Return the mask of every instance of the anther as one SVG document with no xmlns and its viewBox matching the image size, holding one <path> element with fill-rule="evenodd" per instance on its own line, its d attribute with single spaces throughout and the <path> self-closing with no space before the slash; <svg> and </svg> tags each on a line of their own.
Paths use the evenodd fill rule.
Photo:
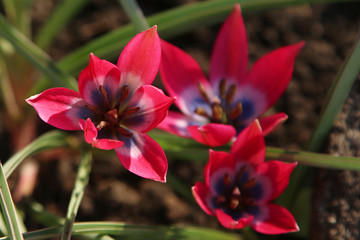
<svg viewBox="0 0 360 240">
<path fill-rule="evenodd" d="M 113 109 L 109 110 L 109 111 L 105 113 L 104 117 L 106 121 L 113 125 L 116 125 L 118 123 L 118 119 L 119 117 L 116 109 Z"/>
<path fill-rule="evenodd" d="M 226 87 L 227 83 L 226 79 L 222 79 L 220 82 L 219 87 L 219 89 L 220 96 L 223 100 L 226 96 Z"/>
<path fill-rule="evenodd" d="M 133 135 L 133 133 L 132 133 L 128 130 L 122 127 L 119 127 L 118 130 L 118 132 L 122 135 L 126 137 L 132 137 Z"/>
<path fill-rule="evenodd" d="M 209 99 L 205 90 L 205 88 L 202 83 L 199 82 L 198 85 L 199 90 L 202 97 L 206 102 L 209 102 Z"/>
<path fill-rule="evenodd" d="M 226 199 L 224 196 L 221 195 L 217 197 L 216 200 L 216 204 L 219 205 L 223 205 L 221 204 L 225 203 Z"/>
<path fill-rule="evenodd" d="M 239 171 L 237 174 L 237 180 L 240 181 L 241 181 L 241 177 L 242 178 L 247 166 L 245 164 Z"/>
<path fill-rule="evenodd" d="M 251 179 L 250 179 L 247 181 L 246 182 L 244 185 L 244 187 L 248 189 L 253 188 L 256 184 L 256 180 L 257 179 L 253 178 Z"/>
<path fill-rule="evenodd" d="M 227 93 L 226 98 L 225 100 L 227 104 L 230 104 L 231 103 L 234 96 L 236 92 L 237 88 L 238 87 L 234 84 L 232 84 L 229 88 Z"/>
<path fill-rule="evenodd" d="M 119 104 L 122 102 L 128 97 L 129 93 L 129 87 L 125 85 L 125 86 L 122 87 L 120 91 L 120 95 Z"/>
<path fill-rule="evenodd" d="M 206 110 L 201 107 L 199 107 L 195 109 L 194 113 L 195 113 L 201 116 L 208 117 L 208 115 L 206 111 Z"/>
<path fill-rule="evenodd" d="M 237 198 L 233 198 L 231 199 L 229 205 L 230 203 L 230 208 L 234 210 L 238 207 L 240 203 L 238 199 Z"/>
<path fill-rule="evenodd" d="M 230 186 L 232 184 L 229 174 L 225 173 L 227 174 L 224 174 L 223 181 L 226 186 Z"/>
<path fill-rule="evenodd" d="M 96 127 L 99 131 L 100 130 L 109 124 L 105 121 L 101 121 Z"/>
<path fill-rule="evenodd" d="M 140 107 L 130 107 L 126 109 L 122 114 L 122 115 L 126 116 L 131 115 L 140 111 Z"/>
<path fill-rule="evenodd" d="M 212 106 L 212 108 L 213 116 L 212 116 L 214 121 L 216 122 L 220 122 L 224 119 L 222 119 L 224 114 L 223 113 L 223 109 L 220 104 L 216 103 L 215 102 Z"/>
<path fill-rule="evenodd" d="M 97 114 L 102 114 L 102 113 L 97 107 L 87 104 L 86 103 L 85 108 L 86 108 L 93 112 Z"/>
<path fill-rule="evenodd" d="M 108 95 L 105 89 L 101 84 L 99 87 L 99 91 L 102 98 L 106 105 L 109 106 Z"/>
<path fill-rule="evenodd" d="M 245 200 L 245 204 L 248 206 L 254 206 L 255 204 L 255 200 L 252 198 L 248 198 Z"/>
<path fill-rule="evenodd" d="M 239 102 L 232 110 L 231 108 L 229 115 L 230 119 L 232 119 L 232 120 L 237 118 L 238 117 L 242 114 L 242 110 L 243 110 L 241 102 Z"/>
</svg>

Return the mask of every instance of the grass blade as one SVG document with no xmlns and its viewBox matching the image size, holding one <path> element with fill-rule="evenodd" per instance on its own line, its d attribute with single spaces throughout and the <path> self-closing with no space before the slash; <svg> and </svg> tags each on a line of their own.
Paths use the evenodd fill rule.
<svg viewBox="0 0 360 240">
<path fill-rule="evenodd" d="M 55 130 L 42 135 L 33 141 L 31 143 L 8 159 L 4 165 L 4 171 L 7 179 L 20 163 L 28 157 L 35 153 L 45 150 L 60 147 L 69 147 L 76 143 L 75 141 L 71 141 L 70 137 L 62 131 Z"/>
<path fill-rule="evenodd" d="M 166 240 L 175 239 L 181 239 L 196 240 L 200 239 L 215 240 L 239 240 L 244 239 L 237 233 L 231 233 L 207 228 L 189 227 L 177 227 L 155 226 L 144 226 L 132 225 L 116 222 L 84 222 L 82 223 L 75 223 L 73 226 L 73 235 L 79 236 L 85 234 L 108 234 L 116 236 L 122 239 L 142 240 L 146 239 L 150 240 L 155 239 L 162 239 Z M 59 237 L 63 227 L 52 227 L 31 232 L 25 233 L 24 234 L 25 239 L 34 240 L 45 239 Z M 2 237 L 0 240 L 9 240 L 9 237 Z"/>
<path fill-rule="evenodd" d="M 329 92 L 323 108 L 321 114 L 320 119 L 314 132 L 309 144 L 307 148 L 308 151 L 319 151 L 328 134 L 333 126 L 338 113 L 341 109 L 345 101 L 348 96 L 352 86 L 356 79 L 356 78 L 360 71 L 360 34 L 353 48 L 344 63 L 332 85 Z"/>
<path fill-rule="evenodd" d="M 54 86 L 65 86 L 72 89 L 77 89 L 77 83 L 73 77 L 64 73 L 64 72 L 60 70 L 47 54 L 44 52 L 37 46 L 9 23 L 6 20 L 1 14 L 0 16 L 0 36 L 7 40 L 10 44 L 14 46 L 17 51 L 22 55 L 42 73 L 51 81 Z"/>
<path fill-rule="evenodd" d="M 75 181 L 75 185 L 72 194 L 69 205 L 66 218 L 62 235 L 61 240 L 71 239 L 72 227 L 76 216 L 86 187 L 88 183 L 91 168 L 92 156 L 90 151 L 86 151 L 83 155 L 80 163 L 77 176 Z"/>
<path fill-rule="evenodd" d="M 355 170 L 360 171 L 360 158 L 350 157 L 342 157 L 316 153 L 311 152 L 299 151 L 295 152 L 291 151 L 287 151 L 283 149 L 277 148 L 267 147 L 266 156 L 267 159 L 275 159 L 288 162 L 297 162 L 302 165 L 315 167 L 336 169 L 349 170 Z"/>
<path fill-rule="evenodd" d="M 18 218 L 16 212 L 15 208 L 10 191 L 9 187 L 8 186 L 2 164 L 0 162 L 0 185 L 1 189 L 0 193 L 1 197 L 0 201 L 1 205 L 3 211 L 2 212 L 7 228 L 8 234 L 10 235 L 10 239 L 14 239 L 19 240 L 23 239 Z"/>
<path fill-rule="evenodd" d="M 330 0 L 215 0 L 213 1 L 204 1 L 185 5 L 153 15 L 147 18 L 149 26 L 157 25 L 159 34 L 164 39 L 180 35 L 201 26 L 205 26 L 218 23 L 225 19 L 233 8 L 235 3 L 240 3 L 243 13 L 278 7 L 282 7 L 306 3 L 335 2 L 336 0 L 328 1 Z M 59 67 L 63 70 L 69 73 L 76 73 L 87 64 L 89 53 L 92 52 L 100 58 L 115 58 L 119 56 L 121 50 L 137 32 L 134 24 L 129 24 L 94 40 L 79 49 L 74 51 L 68 55 L 59 62 Z"/>
<path fill-rule="evenodd" d="M 136 1 L 137 0 L 118 0 L 122 6 L 124 10 L 128 16 L 135 27 L 139 32 L 144 31 L 150 27 L 148 24 L 146 19 L 141 9 L 138 5 Z"/>
<path fill-rule="evenodd" d="M 88 0 L 75 0 L 77 1 L 69 0 L 62 1 L 51 15 L 50 17 L 41 28 L 36 36 L 34 41 L 39 47 L 44 49 L 48 47 L 51 43 L 55 37 L 58 32 L 88 3 Z"/>
</svg>

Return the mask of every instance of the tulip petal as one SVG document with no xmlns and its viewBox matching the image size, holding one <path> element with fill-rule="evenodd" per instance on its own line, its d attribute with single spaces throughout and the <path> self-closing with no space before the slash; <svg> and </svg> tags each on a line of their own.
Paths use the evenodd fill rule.
<svg viewBox="0 0 360 240">
<path fill-rule="evenodd" d="M 299 231 L 299 228 L 292 214 L 288 210 L 281 206 L 269 203 L 263 206 L 258 210 L 260 211 L 255 217 L 250 226 L 255 230 L 260 233 L 267 234 L 280 234 Z"/>
<path fill-rule="evenodd" d="M 159 37 L 157 33 L 157 25 L 147 30 L 138 34 L 126 45 L 119 58 L 117 64 L 121 72 L 121 85 L 128 85 L 134 92 L 138 88 L 143 85 L 151 84 L 153 81 L 158 71 L 160 62 L 161 54 L 161 48 L 160 41 Z"/>
<path fill-rule="evenodd" d="M 189 126 L 196 125 L 202 125 L 202 123 L 197 121 L 190 117 L 181 113 L 173 111 L 169 111 L 167 116 L 157 127 L 160 129 L 176 135 L 181 137 L 190 138 L 191 138 L 191 136 L 187 129 Z"/>
<path fill-rule="evenodd" d="M 90 144 L 94 147 L 105 150 L 109 150 L 114 149 L 120 147 L 124 144 L 123 142 L 115 139 L 108 139 L 106 138 L 98 139 L 98 131 L 94 125 L 90 118 L 89 117 L 86 121 L 82 119 L 78 120 L 81 127 L 84 132 L 85 141 Z"/>
<path fill-rule="evenodd" d="M 298 54 L 304 45 L 304 41 L 299 43 L 295 44 L 284 47 L 279 48 L 265 55 L 255 62 L 246 80 L 247 83 L 251 83 L 253 86 L 264 94 L 267 100 L 266 103 L 267 104 L 266 109 L 274 105 L 274 104 L 280 97 L 287 87 L 292 76 L 295 59 Z"/>
<path fill-rule="evenodd" d="M 167 169 L 168 165 L 166 157 L 164 152 L 158 143 L 145 134 L 134 132 L 132 137 L 123 137 L 122 141 L 125 143 L 122 147 L 115 149 L 115 151 L 120 161 L 126 169 L 133 173 L 142 177 L 155 180 L 155 181 L 166 182 L 166 177 Z"/>
<path fill-rule="evenodd" d="M 229 229 L 241 229 L 247 226 L 252 222 L 254 217 L 250 215 L 235 220 L 229 215 L 222 211 L 223 210 L 218 209 L 217 211 L 216 209 L 216 214 L 217 218 L 221 224 L 225 227 Z"/>
<path fill-rule="evenodd" d="M 37 112 L 40 118 L 45 122 L 57 128 L 65 130 L 81 130 L 81 129 L 78 123 L 78 119 L 85 119 L 92 116 L 93 114 L 90 110 L 86 108 L 86 102 L 82 100 L 79 93 L 75 91 L 65 88 L 51 88 L 39 94 L 33 96 L 27 99 L 26 98 L 26 102 L 33 106 Z"/>
<path fill-rule="evenodd" d="M 262 201 L 270 201 L 278 197 L 286 188 L 288 186 L 290 175 L 294 169 L 297 165 L 297 163 L 286 163 L 279 161 L 274 160 L 272 161 L 265 162 L 257 167 L 256 172 L 259 175 L 265 176 L 267 181 L 270 182 L 271 194 L 267 199 L 262 199 Z"/>
<path fill-rule="evenodd" d="M 206 186 L 208 186 L 210 190 L 213 195 L 221 195 L 233 188 L 233 185 L 226 183 L 224 179 L 225 175 L 229 177 L 225 180 L 229 183 L 234 183 L 234 171 L 235 165 L 234 160 L 229 153 L 223 152 L 214 151 L 210 149 L 209 152 L 209 160 L 204 169 L 204 179 Z"/>
<path fill-rule="evenodd" d="M 141 109 L 139 111 L 124 118 L 122 122 L 127 128 L 140 132 L 144 133 L 151 130 L 159 124 L 167 116 L 169 106 L 173 103 L 175 99 L 165 96 L 162 90 L 150 85 L 144 85 L 138 89 L 132 98 L 129 103 L 128 108 L 134 108 L 138 107 Z"/>
<path fill-rule="evenodd" d="M 201 143 L 212 147 L 216 147 L 221 146 L 226 144 L 233 139 L 236 134 L 236 131 L 234 127 L 230 125 L 220 124 L 214 123 L 210 123 L 203 126 L 189 126 L 187 129 L 193 139 Z"/>
<path fill-rule="evenodd" d="M 215 91 L 218 91 L 219 82 L 223 79 L 225 79 L 231 83 L 239 84 L 244 81 L 248 70 L 248 46 L 246 30 L 241 14 L 240 5 L 236 4 L 234 9 L 221 28 L 216 40 L 212 54 L 210 70 L 210 81 Z"/>
<path fill-rule="evenodd" d="M 252 124 L 245 128 L 237 137 L 231 149 L 231 154 L 238 163 L 237 165 L 241 165 L 244 163 L 250 163 L 253 165 L 257 165 L 263 163 L 265 156 L 265 143 L 264 138 L 259 123 L 256 119 Z"/>
<path fill-rule="evenodd" d="M 80 96 L 88 103 L 94 106 L 100 107 L 104 107 L 108 105 L 106 102 L 110 104 L 114 101 L 116 101 L 115 97 L 119 88 L 120 72 L 118 68 L 113 64 L 105 60 L 100 59 L 91 53 L 89 59 L 89 63 L 87 67 L 80 72 L 79 77 L 79 88 Z M 106 92 L 106 101 L 100 91 L 100 86 L 102 86 Z"/>
<path fill-rule="evenodd" d="M 270 133 L 276 129 L 284 123 L 288 118 L 288 116 L 284 113 L 278 113 L 273 115 L 259 119 L 259 120 L 262 130 L 264 136 L 268 135 Z"/>
<path fill-rule="evenodd" d="M 195 199 L 198 204 L 202 209 L 203 211 L 209 215 L 214 215 L 213 211 L 209 203 L 210 201 L 211 195 L 208 188 L 202 183 L 200 182 L 196 182 L 195 186 L 192 187 L 192 192 Z"/>
<path fill-rule="evenodd" d="M 175 103 L 183 113 L 190 116 L 194 114 L 195 109 L 200 107 L 207 111 L 210 115 L 211 110 L 208 102 L 205 101 L 200 92 L 199 84 L 203 86 L 203 91 L 209 99 L 213 99 L 214 97 L 212 90 L 205 76 L 197 62 L 189 55 L 180 49 L 169 43 L 162 40 L 162 60 L 160 66 L 160 73 L 164 85 L 170 95 L 177 98 Z"/>
</svg>

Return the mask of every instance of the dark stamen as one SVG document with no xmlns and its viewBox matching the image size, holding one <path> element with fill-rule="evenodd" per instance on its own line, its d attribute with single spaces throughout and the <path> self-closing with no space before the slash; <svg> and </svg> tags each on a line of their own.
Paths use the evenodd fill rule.
<svg viewBox="0 0 360 240">
<path fill-rule="evenodd" d="M 122 114 L 122 115 L 126 116 L 131 115 L 140 111 L 140 107 L 130 107 L 126 109 Z"/>
<path fill-rule="evenodd" d="M 231 103 L 234 96 L 236 92 L 237 88 L 238 87 L 234 84 L 233 84 L 229 87 L 226 97 L 226 103 L 229 104 Z"/>
<path fill-rule="evenodd" d="M 212 116 L 214 121 L 216 122 L 220 122 L 224 119 L 222 119 L 224 115 L 223 113 L 223 109 L 219 103 L 214 103 L 212 106 L 212 108 L 213 116 Z"/>
<path fill-rule="evenodd" d="M 253 178 L 251 179 L 250 179 L 247 181 L 246 182 L 244 185 L 244 187 L 248 189 L 253 188 L 256 184 L 256 180 L 257 179 Z"/>
<path fill-rule="evenodd" d="M 255 204 L 255 200 L 252 198 L 248 198 L 245 200 L 245 204 L 248 206 L 254 206 Z"/>
<path fill-rule="evenodd" d="M 108 99 L 108 95 L 105 89 L 101 84 L 99 87 L 99 91 L 101 96 L 103 100 L 107 106 L 110 106 L 109 103 Z"/>
<path fill-rule="evenodd" d="M 201 116 L 208 117 L 209 117 L 206 111 L 201 107 L 199 107 L 195 109 L 194 113 L 195 113 Z"/>
<path fill-rule="evenodd" d="M 226 79 L 222 79 L 220 82 L 219 87 L 219 89 L 220 96 L 223 100 L 226 96 L 226 87 L 227 83 Z"/>
<path fill-rule="evenodd" d="M 221 195 L 217 197 L 216 200 L 216 204 L 218 205 L 222 205 L 226 200 L 227 199 L 223 196 Z"/>
<path fill-rule="evenodd" d="M 223 181 L 226 186 L 230 186 L 232 184 L 229 174 L 225 173 L 227 174 L 224 174 Z"/>
<path fill-rule="evenodd" d="M 202 83 L 199 82 L 198 85 L 198 87 L 200 91 L 200 93 L 203 99 L 207 102 L 209 102 L 209 99 L 206 92 L 204 87 Z"/>
<path fill-rule="evenodd" d="M 86 104 L 85 107 L 91 111 L 97 114 L 101 114 L 102 113 L 97 107 L 90 105 Z"/>
<path fill-rule="evenodd" d="M 245 172 L 245 171 L 247 167 L 245 164 L 239 171 L 237 175 L 237 180 L 241 180 L 242 177 L 244 172 Z"/>
<path fill-rule="evenodd" d="M 122 127 L 119 127 L 118 130 L 118 132 L 122 135 L 126 137 L 132 137 L 133 135 L 133 133 L 132 133 L 128 130 Z"/>
<path fill-rule="evenodd" d="M 237 118 L 238 117 L 242 114 L 242 110 L 243 110 L 241 102 L 240 102 L 232 109 L 231 110 L 229 114 L 230 119 L 232 119 L 232 120 Z"/>
<path fill-rule="evenodd" d="M 125 86 L 122 87 L 120 91 L 120 95 L 119 104 L 123 102 L 128 96 L 130 91 L 129 92 L 129 87 L 125 85 Z"/>
<path fill-rule="evenodd" d="M 116 125 L 118 122 L 119 117 L 116 109 L 113 109 L 109 110 L 109 111 L 105 113 L 104 117 L 106 121 L 113 125 Z"/>
</svg>

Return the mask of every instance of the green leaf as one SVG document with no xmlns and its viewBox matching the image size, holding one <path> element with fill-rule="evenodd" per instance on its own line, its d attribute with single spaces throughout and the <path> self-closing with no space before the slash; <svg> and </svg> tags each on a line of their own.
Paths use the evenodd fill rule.
<svg viewBox="0 0 360 240">
<path fill-rule="evenodd" d="M 360 71 L 360 35 L 355 43 L 353 48 L 341 68 L 336 78 L 333 82 L 324 105 L 322 111 L 320 115 L 320 119 L 308 145 L 307 150 L 312 151 L 319 151 L 327 137 L 330 131 L 333 126 L 338 113 L 341 109 L 345 101 L 348 96 L 352 86 L 356 79 L 356 78 Z"/>
<path fill-rule="evenodd" d="M 51 149 L 59 147 L 69 147 L 78 144 L 67 135 L 67 134 L 62 131 L 55 130 L 42 135 L 33 141 L 31 143 L 8 159 L 4 165 L 4 169 L 7 179 L 11 174 L 21 162 L 31 155 L 44 150 Z"/>
<path fill-rule="evenodd" d="M 216 0 L 212 1 L 205 1 L 188 4 L 156 14 L 147 18 L 149 26 L 157 25 L 160 37 L 166 39 L 179 35 L 202 26 L 207 26 L 212 24 L 219 23 L 224 20 L 233 8 L 235 3 L 240 3 L 242 10 L 244 13 L 278 7 L 282 7 L 307 3 L 331 2 L 327 0 L 241 0 Z M 108 59 L 118 57 L 122 49 L 131 39 L 137 32 L 134 24 L 128 24 L 103 36 L 96 39 L 69 54 L 59 62 L 59 67 L 63 70 L 69 73 L 76 73 L 80 70 L 87 64 L 89 53 L 92 52 L 99 57 Z"/>
<path fill-rule="evenodd" d="M 2 213 L 4 218 L 8 233 L 9 236 L 10 234 L 10 239 L 19 239 L 19 240 L 23 239 L 22 233 L 20 228 L 20 224 L 17 216 L 15 208 L 9 188 L 6 179 L 2 164 L 0 162 L 0 185 L 1 189 L 0 194 L 0 202 L 2 209 Z"/>
<path fill-rule="evenodd" d="M 311 152 L 299 151 L 288 151 L 279 148 L 267 147 L 266 154 L 266 158 L 271 159 L 275 159 L 288 162 L 297 162 L 302 165 L 315 167 L 336 169 L 349 170 L 360 170 L 360 158 L 350 157 L 342 157 L 316 153 Z"/>
<path fill-rule="evenodd" d="M 115 222 L 85 222 L 81 223 L 75 223 L 73 226 L 73 235 L 79 236 L 85 234 L 107 234 L 117 236 L 123 239 L 141 240 L 146 239 L 150 240 L 154 239 L 158 240 L 159 239 L 180 239 L 197 240 L 201 239 L 214 240 L 239 240 L 243 239 L 239 234 L 226 232 L 207 228 L 189 227 L 176 227 L 154 226 L 146 226 L 132 225 Z M 32 232 L 24 233 L 25 239 L 30 239 L 35 240 L 59 237 L 63 227 L 52 227 L 49 228 L 38 230 Z M 0 240 L 8 240 L 8 237 L 2 237 Z"/>
<path fill-rule="evenodd" d="M 86 186 L 87 186 L 91 169 L 92 156 L 90 151 L 86 151 L 83 155 L 78 169 L 78 173 L 75 181 L 75 185 L 73 190 L 68 208 L 67 214 L 61 239 L 64 240 L 71 238 L 72 231 L 72 227 L 80 205 Z"/>
<path fill-rule="evenodd" d="M 324 168 L 339 169 L 360 170 L 360 158 L 350 157 L 330 156 L 332 155 L 301 151 L 288 151 L 284 149 L 272 147 L 266 147 L 266 159 L 275 159 L 287 162 L 297 162 L 301 165 Z M 154 129 L 148 133 L 152 138 L 158 142 L 165 152 L 168 157 L 181 160 L 196 161 L 206 163 L 208 160 L 208 154 L 209 148 L 206 146 L 196 142 L 194 140 L 182 138 L 157 129 Z M 223 151 L 230 152 L 230 146 L 223 146 L 225 147 L 212 148 L 217 151 Z"/>
<path fill-rule="evenodd" d="M 50 17 L 40 29 L 34 40 L 35 44 L 44 49 L 48 47 L 56 36 L 59 31 L 88 3 L 88 0 L 65 0 L 60 2 L 53 13 L 52 13 Z"/>
<path fill-rule="evenodd" d="M 141 8 L 138 5 L 136 1 L 137 0 L 118 0 L 122 6 L 124 10 L 128 16 L 135 27 L 139 32 L 147 30 L 150 26 L 149 26 L 145 17 L 143 13 Z"/>
<path fill-rule="evenodd" d="M 7 40 L 10 44 L 14 46 L 17 51 L 22 55 L 51 81 L 54 86 L 65 86 L 72 89 L 77 89 L 77 82 L 73 77 L 66 74 L 57 67 L 50 57 L 31 41 L 4 19 L 4 17 L 0 14 L 0 36 Z"/>
</svg>

